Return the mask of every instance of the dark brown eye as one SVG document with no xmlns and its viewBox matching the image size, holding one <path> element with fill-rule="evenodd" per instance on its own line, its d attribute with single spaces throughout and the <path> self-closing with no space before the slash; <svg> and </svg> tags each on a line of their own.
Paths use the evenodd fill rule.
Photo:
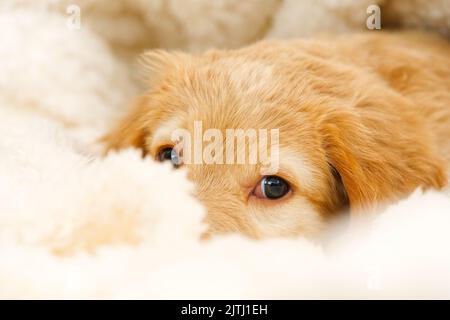
<svg viewBox="0 0 450 320">
<path fill-rule="evenodd" d="M 263 198 L 273 200 L 281 198 L 287 194 L 290 190 L 289 184 L 285 180 L 280 177 L 276 176 L 268 176 L 264 177 L 254 191 L 254 195 L 259 198 Z"/>
<path fill-rule="evenodd" d="M 171 161 L 174 167 L 176 168 L 181 165 L 181 162 L 178 155 L 176 151 L 173 147 L 165 147 L 160 149 L 157 155 L 157 159 L 161 162 L 167 161 Z"/>
</svg>

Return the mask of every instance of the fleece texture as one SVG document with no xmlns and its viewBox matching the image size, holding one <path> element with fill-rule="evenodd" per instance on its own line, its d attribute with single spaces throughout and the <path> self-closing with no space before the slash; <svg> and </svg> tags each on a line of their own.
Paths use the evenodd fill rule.
<svg viewBox="0 0 450 320">
<path fill-rule="evenodd" d="M 204 208 L 190 195 L 192 187 L 183 173 L 141 157 L 134 149 L 102 158 L 98 139 L 123 114 L 130 99 L 140 91 L 134 65 L 135 58 L 143 49 L 152 47 L 175 48 L 192 51 L 215 47 L 238 47 L 263 37 L 310 36 L 316 32 L 357 30 L 365 18 L 350 13 L 364 11 L 368 1 L 199 0 L 190 2 L 183 0 L 101 0 L 57 1 L 7 0 L 0 3 L 0 181 L 0 298 L 354 298 L 450 298 L 450 199 L 448 194 L 433 192 L 424 194 L 419 190 L 409 198 L 388 208 L 369 223 L 360 226 L 351 233 L 338 233 L 325 245 L 302 239 L 273 239 L 256 242 L 236 235 L 202 241 Z M 419 10 L 423 19 L 409 20 L 404 24 L 429 28 L 447 35 L 449 10 L 446 0 L 417 1 L 391 7 L 413 17 L 413 2 L 418 7 L 435 2 L 447 10 Z M 68 28 L 67 6 L 74 3 L 81 8 L 81 29 Z"/>
</svg>

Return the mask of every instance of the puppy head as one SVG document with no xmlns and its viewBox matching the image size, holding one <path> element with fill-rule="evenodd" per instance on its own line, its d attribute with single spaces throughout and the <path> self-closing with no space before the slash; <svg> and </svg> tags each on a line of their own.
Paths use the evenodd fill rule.
<svg viewBox="0 0 450 320">
<path fill-rule="evenodd" d="M 298 235 L 315 236 L 327 226 L 328 221 L 348 207 L 354 214 L 382 202 L 396 199 L 420 186 L 441 188 L 445 182 L 442 164 L 434 153 L 419 120 L 409 112 L 407 102 L 385 88 L 382 100 L 371 80 L 353 70 L 343 70 L 332 63 L 311 60 L 308 55 L 299 56 L 296 63 L 292 62 L 288 53 L 284 59 L 280 59 L 276 45 L 260 44 L 254 48 L 237 51 L 216 51 L 197 56 L 161 51 L 151 51 L 144 56 L 150 90 L 136 101 L 129 114 L 107 138 L 108 149 L 118 149 L 132 146 L 142 149 L 144 154 L 162 161 L 167 160 L 187 169 L 189 178 L 196 184 L 196 196 L 208 208 L 209 233 L 241 232 L 252 237 Z M 243 143 L 227 140 L 230 129 L 244 134 Z M 257 162 L 251 162 L 252 148 L 256 144 Z M 222 139 L 221 149 L 211 143 Z M 260 138 L 266 132 L 266 145 Z M 354 90 L 362 92 L 356 100 Z M 182 139 L 175 132 L 186 134 Z M 227 149 L 230 143 L 234 144 L 234 149 Z M 394 115 L 389 115 L 394 104 Z M 266 157 L 261 157 L 260 152 L 266 152 Z"/>
</svg>

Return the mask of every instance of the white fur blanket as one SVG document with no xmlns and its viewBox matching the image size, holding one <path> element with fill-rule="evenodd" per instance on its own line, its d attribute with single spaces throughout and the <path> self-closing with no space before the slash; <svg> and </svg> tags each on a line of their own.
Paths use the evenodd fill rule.
<svg viewBox="0 0 450 320">
<path fill-rule="evenodd" d="M 361 227 L 360 232 L 336 239 L 325 248 L 304 239 L 278 239 L 256 242 L 237 236 L 221 237 L 209 242 L 201 242 L 203 208 L 189 195 L 190 186 L 182 172 L 140 158 L 138 152 L 131 150 L 102 159 L 96 156 L 99 146 L 94 142 L 122 112 L 123 108 L 138 89 L 132 74 L 132 61 L 141 48 L 149 46 L 179 47 L 192 50 L 213 46 L 239 46 L 266 34 L 276 35 L 277 22 L 270 31 L 266 26 L 276 8 L 283 14 L 279 1 L 265 0 L 255 10 L 256 1 L 198 1 L 191 7 L 183 0 L 78 1 L 82 12 L 81 29 L 68 29 L 66 9 L 69 1 L 6 0 L 0 4 L 0 183 L 0 298 L 363 298 L 450 298 L 450 200 L 447 195 L 431 192 L 424 195 L 418 191 L 408 199 L 390 207 L 372 223 Z"/>
</svg>

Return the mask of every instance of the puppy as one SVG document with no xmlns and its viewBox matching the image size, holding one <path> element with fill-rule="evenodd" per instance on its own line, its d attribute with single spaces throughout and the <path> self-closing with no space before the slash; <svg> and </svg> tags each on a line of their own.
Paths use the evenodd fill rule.
<svg viewBox="0 0 450 320">
<path fill-rule="evenodd" d="M 254 237 L 305 235 L 312 238 L 321 233 L 341 211 L 355 216 L 406 196 L 417 188 L 443 188 L 447 181 L 446 172 L 450 159 L 450 45 L 446 41 L 427 35 L 410 33 L 394 34 L 379 32 L 327 38 L 290 41 L 264 41 L 239 50 L 210 51 L 200 55 L 189 55 L 181 52 L 151 51 L 144 54 L 143 61 L 146 68 L 148 91 L 138 98 L 126 117 L 106 138 L 108 151 L 134 146 L 159 161 L 171 161 L 175 167 L 186 167 L 189 177 L 196 185 L 196 196 L 207 207 L 208 234 L 238 232 Z M 271 172 L 266 163 L 244 161 L 180 161 L 187 153 L 204 146 L 212 138 L 204 136 L 207 129 L 212 129 L 216 138 L 225 137 L 229 129 L 278 131 L 278 143 L 271 152 L 279 161 Z M 232 150 L 232 160 L 239 151 L 248 154 L 255 137 L 249 134 L 244 144 Z M 173 133 L 181 129 L 198 139 L 176 138 Z M 213 149 L 212 156 L 222 160 L 229 150 Z M 199 126 L 204 134 L 198 133 Z"/>
</svg>

